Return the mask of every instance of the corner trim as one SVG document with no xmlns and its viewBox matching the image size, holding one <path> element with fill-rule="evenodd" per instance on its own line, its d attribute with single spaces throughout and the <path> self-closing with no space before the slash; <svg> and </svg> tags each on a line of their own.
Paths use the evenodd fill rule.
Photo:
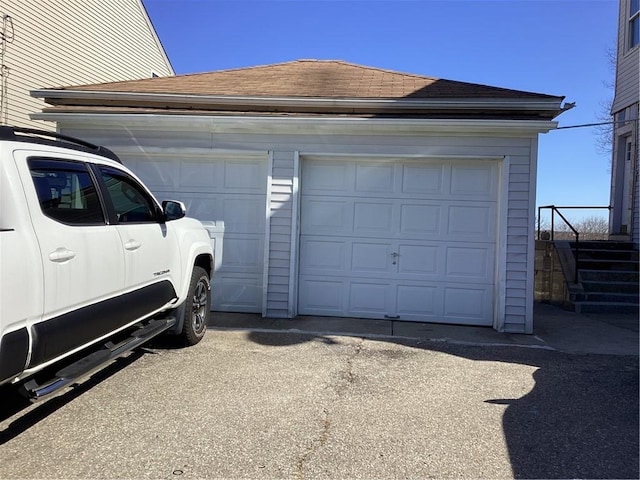
<svg viewBox="0 0 640 480">
<path fill-rule="evenodd" d="M 274 153 L 271 149 L 268 153 L 267 176 L 267 181 L 265 197 L 265 229 L 263 259 L 263 274 L 262 297 L 262 309 L 261 313 L 263 318 L 267 317 L 268 303 L 269 268 L 270 251 L 271 213 L 272 186 L 273 178 Z"/>
</svg>

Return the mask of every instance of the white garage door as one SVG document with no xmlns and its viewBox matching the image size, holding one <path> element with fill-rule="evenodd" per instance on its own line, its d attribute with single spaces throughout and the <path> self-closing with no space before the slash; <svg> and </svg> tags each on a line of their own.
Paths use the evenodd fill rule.
<svg viewBox="0 0 640 480">
<path fill-rule="evenodd" d="M 122 155 L 123 160 L 149 187 L 160 201 L 164 199 L 176 199 L 186 203 L 188 216 L 201 220 L 209 230 L 216 256 L 215 261 L 216 266 L 212 286 L 212 309 L 220 311 L 247 312 L 262 312 L 263 281 L 267 154 L 187 154 L 183 152 L 150 154 L 142 158 L 135 155 Z"/>
<path fill-rule="evenodd" d="M 304 160 L 301 185 L 301 224 L 298 310 L 300 314 L 422 321 L 491 326 L 493 319 L 493 305 L 498 173 L 497 163 L 484 161 L 432 161 L 388 160 L 337 161 L 317 158 Z"/>
</svg>

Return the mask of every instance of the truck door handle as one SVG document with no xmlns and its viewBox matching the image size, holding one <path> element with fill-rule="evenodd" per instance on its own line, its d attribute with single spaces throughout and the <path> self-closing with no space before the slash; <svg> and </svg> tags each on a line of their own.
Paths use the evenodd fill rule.
<svg viewBox="0 0 640 480">
<path fill-rule="evenodd" d="M 77 254 L 73 251 L 69 250 L 65 248 L 60 247 L 54 251 L 49 254 L 49 258 L 52 262 L 56 262 L 61 263 L 73 259 Z"/>
<path fill-rule="evenodd" d="M 141 247 L 141 243 L 135 240 L 131 239 L 124 244 L 126 250 L 132 251 L 136 250 Z"/>
</svg>

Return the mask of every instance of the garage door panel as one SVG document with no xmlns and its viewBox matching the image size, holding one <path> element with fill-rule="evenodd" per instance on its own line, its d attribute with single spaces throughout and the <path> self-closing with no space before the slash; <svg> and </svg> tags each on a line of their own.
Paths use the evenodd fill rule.
<svg viewBox="0 0 640 480">
<path fill-rule="evenodd" d="M 434 285 L 411 285 L 401 284 L 396 287 L 397 295 L 397 306 L 394 313 L 406 319 L 413 319 L 417 317 L 423 320 L 426 318 L 433 319 L 438 318 L 442 313 L 442 288 Z"/>
<path fill-rule="evenodd" d="M 394 209 L 392 204 L 387 202 L 385 203 L 378 202 L 374 203 L 370 202 L 354 202 L 353 228 L 352 230 L 355 235 L 378 234 L 382 234 L 388 236 L 393 233 L 393 217 Z"/>
<path fill-rule="evenodd" d="M 423 238 L 435 237 L 440 236 L 442 227 L 441 225 L 442 211 L 442 206 L 433 204 L 423 204 L 411 203 L 400 205 L 400 223 L 399 232 L 403 235 L 414 235 Z"/>
<path fill-rule="evenodd" d="M 495 167 L 484 165 L 476 165 L 464 164 L 462 165 L 452 165 L 450 189 L 450 194 L 456 198 L 470 198 L 477 199 L 492 200 L 495 196 L 497 185 Z"/>
<path fill-rule="evenodd" d="M 199 191 L 208 192 L 214 184 L 216 185 L 220 167 L 217 163 L 209 161 L 199 160 L 183 160 L 180 164 L 180 175 L 175 177 L 180 180 L 178 187 L 185 187 L 192 191 L 195 189 Z"/>
<path fill-rule="evenodd" d="M 344 270 L 347 263 L 347 251 L 349 248 L 349 244 L 342 241 L 319 239 L 303 239 L 301 244 L 300 265 L 303 270 L 312 274 L 338 274 Z"/>
<path fill-rule="evenodd" d="M 360 163 L 356 165 L 355 193 L 360 193 L 373 194 L 377 195 L 384 194 L 389 194 L 394 192 L 394 178 L 395 168 L 393 164 L 385 163 L 386 164 L 368 163 Z"/>
<path fill-rule="evenodd" d="M 494 258 L 493 253 L 493 247 L 485 246 L 476 247 L 462 246 L 450 247 L 445 247 L 446 252 L 444 256 L 445 264 L 444 272 L 447 281 L 474 281 L 488 283 L 492 283 L 493 267 Z"/>
<path fill-rule="evenodd" d="M 444 193 L 443 187 L 444 185 L 444 171 L 445 167 L 442 165 L 418 165 L 408 164 L 402 166 L 402 182 L 401 189 L 403 194 L 414 194 L 422 196 L 427 196 L 440 195 Z"/>
<path fill-rule="evenodd" d="M 136 173 L 136 174 L 152 191 L 175 190 L 179 189 L 180 169 L 181 167 L 180 162 L 176 162 L 175 158 L 171 157 L 141 160 L 135 157 L 131 157 L 127 155 L 121 155 L 123 162 Z"/>
<path fill-rule="evenodd" d="M 352 167 L 345 163 L 341 162 L 322 162 L 306 161 L 302 176 L 302 185 L 305 191 L 309 194 L 318 194 L 325 195 L 333 193 L 340 193 L 348 189 L 350 184 L 353 182 Z"/>
<path fill-rule="evenodd" d="M 398 273 L 400 278 L 405 278 L 411 275 L 417 275 L 423 278 L 441 276 L 441 247 L 434 245 L 400 245 L 398 249 L 397 266 Z"/>
<path fill-rule="evenodd" d="M 243 190 L 252 192 L 265 190 L 265 179 L 266 171 L 264 170 L 265 164 L 262 160 L 255 160 L 228 160 L 224 162 L 224 171 L 222 187 L 225 191 L 231 190 L 235 192 Z"/>
<path fill-rule="evenodd" d="M 451 286 L 444 288 L 444 308 L 443 319 L 451 323 L 458 323 L 484 325 L 489 326 L 492 311 L 491 296 L 491 286 L 482 287 L 466 286 Z"/>
<path fill-rule="evenodd" d="M 378 283 L 363 281 L 355 281 L 349 284 L 349 297 L 347 313 L 351 316 L 370 316 L 383 317 L 388 310 L 387 297 L 389 286 L 385 283 L 378 282 Z"/>
<path fill-rule="evenodd" d="M 301 304 L 305 306 L 305 313 L 313 315 L 342 315 L 345 309 L 343 300 L 343 296 L 346 290 L 344 281 L 336 279 L 312 278 L 307 278 L 301 279 L 299 287 L 299 300 Z"/>
<path fill-rule="evenodd" d="M 263 258 L 261 250 L 263 239 L 260 237 L 251 238 L 244 235 L 240 235 L 228 234 L 225 232 L 222 255 L 220 266 L 219 273 L 240 273 L 261 274 L 263 267 Z"/>
<path fill-rule="evenodd" d="M 391 245 L 387 243 L 353 242 L 351 250 L 351 266 L 349 274 L 354 275 L 386 274 L 390 273 L 392 265 L 389 260 L 391 257 Z"/>
<path fill-rule="evenodd" d="M 220 199 L 212 196 L 204 196 L 177 192 L 173 199 L 181 201 L 185 204 L 187 211 L 187 215 L 202 221 L 212 221 L 213 217 L 212 212 L 221 212 Z"/>
<path fill-rule="evenodd" d="M 215 306 L 215 310 L 235 312 L 259 312 L 261 309 L 262 276 L 239 275 L 227 274 L 223 276 L 214 276 L 212 288 L 212 301 Z"/>
<path fill-rule="evenodd" d="M 480 241 L 493 242 L 495 237 L 495 205 L 480 205 L 476 206 L 464 205 L 450 205 L 448 209 L 446 235 L 447 239 L 452 240 Z"/>
<path fill-rule="evenodd" d="M 220 195 L 222 211 L 220 213 L 220 217 L 225 220 L 225 232 L 255 234 L 263 234 L 264 230 L 265 202 L 264 198 L 261 196 L 237 195 L 232 198 L 228 198 L 224 195 Z M 217 212 L 213 211 L 208 215 L 216 215 Z"/>
<path fill-rule="evenodd" d="M 331 234 L 336 235 L 350 233 L 352 230 L 352 217 L 350 204 L 345 201 L 324 200 L 312 198 L 303 200 L 302 205 L 305 214 L 302 218 L 302 223 L 301 227 L 304 232 L 309 234 L 326 235 Z"/>
</svg>

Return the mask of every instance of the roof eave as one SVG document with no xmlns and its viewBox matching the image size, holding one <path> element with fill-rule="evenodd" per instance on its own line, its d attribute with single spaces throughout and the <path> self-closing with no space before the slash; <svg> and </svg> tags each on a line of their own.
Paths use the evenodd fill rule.
<svg viewBox="0 0 640 480">
<path fill-rule="evenodd" d="M 422 119 L 388 118 L 324 117 L 234 117 L 210 115 L 192 115 L 124 114 L 44 112 L 31 114 L 31 119 L 38 120 L 71 123 L 77 123 L 81 125 L 98 124 L 120 128 L 124 125 L 152 125 L 156 128 L 180 129 L 205 128 L 214 130 L 218 133 L 230 132 L 235 133 L 249 132 L 254 133 L 321 133 L 345 135 L 376 135 L 394 133 L 405 135 L 419 135 L 439 133 L 448 134 L 455 132 L 462 134 L 471 134 L 530 135 L 547 132 L 557 128 L 557 122 L 549 120 L 462 119 Z"/>
<path fill-rule="evenodd" d="M 311 97 L 275 97 L 208 95 L 160 93 L 99 91 L 64 89 L 38 89 L 30 92 L 31 96 L 43 99 L 52 105 L 69 104 L 78 101 L 85 105 L 89 102 L 94 105 L 98 105 L 102 102 L 116 102 L 124 104 L 131 102 L 139 103 L 190 104 L 195 106 L 206 105 L 261 107 L 299 108 L 305 109 L 312 108 L 330 108 L 383 111 L 388 109 L 399 110 L 427 110 L 431 109 L 462 110 L 474 109 L 491 110 L 505 110 L 531 112 L 551 112 L 554 117 L 561 113 L 563 97 L 535 98 L 462 98 L 458 97 L 426 99 L 404 98 L 333 98 Z"/>
</svg>

